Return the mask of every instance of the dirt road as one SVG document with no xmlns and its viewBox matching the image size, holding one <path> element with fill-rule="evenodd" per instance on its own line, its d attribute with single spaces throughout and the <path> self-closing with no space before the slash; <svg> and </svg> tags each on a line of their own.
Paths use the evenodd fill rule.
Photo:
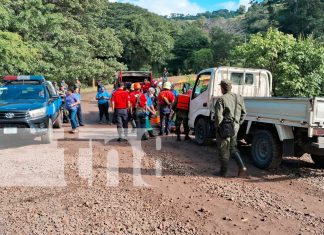
<svg viewBox="0 0 324 235">
<path fill-rule="evenodd" d="M 114 126 L 96 124 L 97 118 L 97 107 L 92 94 L 84 94 L 82 103 L 86 125 L 77 135 L 69 134 L 69 126 L 65 124 L 64 133 L 61 132 L 56 144 L 49 146 L 39 145 L 39 140 L 31 141 L 23 145 L 0 142 L 0 175 L 2 179 L 0 191 L 0 234 L 161 234 L 324 234 L 324 170 L 316 168 L 310 159 L 306 156 L 301 159 L 285 159 L 279 170 L 265 171 L 257 169 L 249 162 L 249 149 L 241 149 L 248 164 L 250 178 L 244 179 L 235 178 L 236 168 L 234 161 L 230 165 L 230 178 L 224 179 L 211 175 L 218 167 L 215 143 L 207 147 L 199 147 L 192 141 L 177 142 L 174 135 L 145 141 L 142 145 L 144 152 L 140 168 L 137 164 L 134 150 L 129 143 L 102 139 L 98 137 L 89 139 L 90 134 L 108 129 L 115 130 Z M 45 152 L 37 157 L 41 151 Z"/>
</svg>

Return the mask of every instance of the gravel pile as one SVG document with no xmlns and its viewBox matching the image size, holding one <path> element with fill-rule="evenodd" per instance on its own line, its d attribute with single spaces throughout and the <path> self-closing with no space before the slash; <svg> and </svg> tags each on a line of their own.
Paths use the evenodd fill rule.
<svg viewBox="0 0 324 235">
<path fill-rule="evenodd" d="M 147 189 L 130 190 L 128 189 L 114 189 L 110 190 L 97 188 L 76 188 L 73 190 L 49 190 L 33 190 L 22 190 L 18 193 L 16 190 L 12 195 L 9 191 L 5 194 L 6 200 L 1 203 L 0 222 L 0 234 L 51 234 L 55 233 L 76 234 L 101 234 L 105 233 L 124 234 L 197 234 L 197 230 L 193 225 L 186 221 L 182 221 L 172 216 L 175 213 L 169 213 L 174 209 L 162 203 L 160 198 L 156 201 L 152 201 L 148 196 L 151 190 Z M 9 199 L 8 196 L 17 196 L 22 199 L 13 198 Z M 29 195 L 35 195 L 31 198 Z M 24 197 L 20 195 L 27 195 Z"/>
<path fill-rule="evenodd" d="M 285 201 L 284 198 L 272 192 L 244 184 L 236 182 L 223 181 L 213 185 L 203 184 L 199 189 L 211 195 L 215 195 L 230 201 L 232 201 L 239 205 L 242 208 L 247 207 L 252 208 L 260 212 L 260 217 L 265 218 L 270 215 L 274 215 L 280 218 L 282 217 L 299 221 L 306 226 L 310 226 L 311 231 L 317 234 L 324 234 L 324 218 L 318 216 L 313 213 L 300 211 L 296 209 Z"/>
</svg>

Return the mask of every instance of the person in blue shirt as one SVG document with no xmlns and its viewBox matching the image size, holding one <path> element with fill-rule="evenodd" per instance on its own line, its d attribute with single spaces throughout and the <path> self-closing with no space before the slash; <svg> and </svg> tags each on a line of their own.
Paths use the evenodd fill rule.
<svg viewBox="0 0 324 235">
<path fill-rule="evenodd" d="M 80 102 L 77 96 L 72 88 L 69 88 L 67 94 L 66 99 L 65 97 L 66 103 L 66 108 L 69 112 L 69 116 L 71 123 L 72 129 L 71 133 L 76 133 L 77 131 L 78 124 L 76 116 L 77 112 L 77 108 L 80 103 Z"/>
<path fill-rule="evenodd" d="M 105 115 L 107 125 L 108 124 L 110 124 L 109 117 L 108 108 L 109 110 L 109 101 L 111 97 L 109 93 L 107 91 L 106 92 L 104 87 L 100 87 L 98 92 L 96 96 L 96 100 L 98 101 L 99 115 L 99 124 L 100 124 L 104 123 L 102 121 L 103 115 Z"/>
<path fill-rule="evenodd" d="M 74 92 L 77 96 L 78 98 L 80 103 L 78 104 L 77 109 L 77 118 L 79 125 L 80 126 L 84 126 L 83 119 L 82 111 L 81 106 L 81 101 L 80 88 L 78 87 L 76 87 Z"/>
<path fill-rule="evenodd" d="M 147 104 L 147 111 L 146 124 L 146 128 L 148 132 L 150 137 L 155 137 L 154 132 L 153 134 L 153 129 L 151 125 L 150 120 L 151 115 L 156 115 L 156 112 L 154 108 L 153 102 L 152 98 L 153 99 L 155 93 L 155 89 L 152 87 L 150 87 L 145 95 L 146 96 Z"/>
<path fill-rule="evenodd" d="M 177 92 L 174 88 L 176 87 L 175 86 L 173 83 L 171 86 L 171 90 L 170 90 L 174 95 L 176 98 L 179 94 L 178 93 L 178 90 Z"/>
</svg>

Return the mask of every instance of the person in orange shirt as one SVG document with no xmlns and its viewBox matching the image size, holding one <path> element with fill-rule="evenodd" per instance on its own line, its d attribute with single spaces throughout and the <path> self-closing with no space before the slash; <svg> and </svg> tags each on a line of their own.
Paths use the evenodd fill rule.
<svg viewBox="0 0 324 235">
<path fill-rule="evenodd" d="M 129 117 L 129 122 L 131 123 L 132 129 L 132 133 L 135 133 L 136 129 L 136 124 L 135 120 L 136 120 L 135 114 L 130 111 L 132 110 L 130 110 L 128 115 Z M 130 86 L 130 88 L 128 92 L 129 92 L 130 98 L 134 92 L 134 84 L 133 82 Z"/>
<path fill-rule="evenodd" d="M 111 97 L 112 106 L 112 110 L 116 117 L 117 127 L 117 129 L 119 137 L 116 141 L 121 141 L 122 139 L 122 130 L 123 128 L 124 132 L 125 139 L 127 139 L 128 133 L 128 109 L 130 109 L 130 97 L 128 92 L 124 90 L 124 86 L 123 82 L 118 84 L 118 89 L 114 92 L 112 98 Z"/>
<path fill-rule="evenodd" d="M 181 125 L 182 124 L 183 124 L 185 135 L 185 140 L 190 140 L 189 133 L 188 117 L 189 113 L 190 95 L 186 94 L 181 94 L 176 97 L 176 100 L 174 104 L 174 108 L 176 116 L 175 126 L 176 126 L 177 141 L 181 141 L 180 135 L 181 133 L 180 129 Z"/>
<path fill-rule="evenodd" d="M 171 110 L 171 108 L 173 104 L 175 98 L 173 93 L 170 91 L 171 87 L 171 83 L 169 82 L 165 82 L 163 85 L 163 90 L 159 93 L 158 97 L 158 101 L 160 109 L 160 130 L 159 135 L 163 135 L 164 132 L 167 136 L 169 133 L 169 125 Z"/>
</svg>

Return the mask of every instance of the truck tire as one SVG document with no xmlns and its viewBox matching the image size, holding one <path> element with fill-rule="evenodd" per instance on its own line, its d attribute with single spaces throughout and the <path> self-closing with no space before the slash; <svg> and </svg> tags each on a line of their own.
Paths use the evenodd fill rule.
<svg viewBox="0 0 324 235">
<path fill-rule="evenodd" d="M 48 124 L 47 131 L 45 135 L 41 136 L 41 139 L 42 143 L 46 144 L 50 144 L 52 142 L 53 132 L 53 123 L 51 119 L 49 118 Z"/>
<path fill-rule="evenodd" d="M 276 135 L 272 132 L 268 130 L 257 130 L 253 136 L 252 143 L 251 152 L 253 163 L 259 168 L 263 169 L 276 168 L 281 164 L 282 158 L 282 146 L 279 140 Z"/>
<path fill-rule="evenodd" d="M 319 168 L 324 168 L 324 156 L 314 155 L 312 153 L 311 157 L 316 166 L 321 167 Z"/>
<path fill-rule="evenodd" d="M 56 128 L 60 129 L 62 127 L 63 123 L 63 114 L 61 110 L 60 110 L 57 118 L 54 124 L 53 125 L 54 128 Z"/>
<path fill-rule="evenodd" d="M 206 145 L 210 144 L 211 140 L 210 135 L 210 128 L 208 122 L 208 120 L 204 118 L 199 118 L 195 125 L 195 139 L 199 146 L 200 145 Z"/>
</svg>

